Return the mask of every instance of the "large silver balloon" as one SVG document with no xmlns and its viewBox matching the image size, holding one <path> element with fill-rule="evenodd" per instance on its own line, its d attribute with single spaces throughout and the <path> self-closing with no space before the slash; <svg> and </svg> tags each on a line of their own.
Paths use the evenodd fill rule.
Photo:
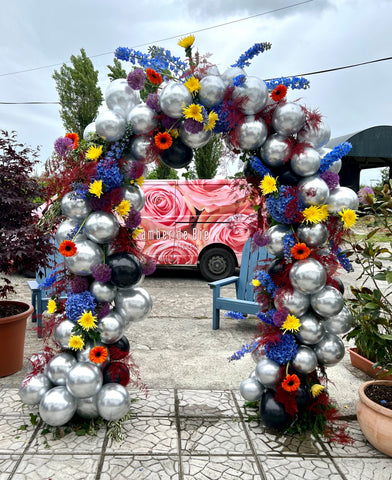
<svg viewBox="0 0 392 480">
<path fill-rule="evenodd" d="M 344 305 L 344 300 L 342 295 L 336 288 L 327 285 L 320 291 L 310 296 L 311 305 L 315 312 L 324 317 L 328 317 L 333 315 L 337 315 L 342 309 Z"/>
<path fill-rule="evenodd" d="M 260 112 L 267 102 L 268 96 L 268 90 L 265 82 L 257 77 L 250 76 L 246 76 L 244 83 L 240 86 L 234 88 L 233 98 L 239 98 L 244 100 L 239 107 L 242 112 L 246 115 L 252 115 Z"/>
<path fill-rule="evenodd" d="M 251 402 L 256 401 L 260 399 L 264 390 L 262 384 L 258 381 L 256 377 L 254 378 L 247 378 L 242 381 L 240 385 L 240 393 L 245 400 Z"/>
<path fill-rule="evenodd" d="M 101 417 L 108 421 L 113 421 L 118 420 L 125 416 L 128 412 L 130 407 L 130 398 L 127 390 L 122 385 L 115 383 L 109 383 L 104 385 L 97 395 L 97 406 L 99 414 Z"/>
<path fill-rule="evenodd" d="M 42 351 L 32 354 L 28 361 L 27 368 L 27 373 L 31 373 L 35 371 L 40 373 L 44 373 L 46 376 L 47 364 L 47 363 L 53 355 L 48 352 Z"/>
<path fill-rule="evenodd" d="M 301 325 L 297 334 L 297 338 L 301 341 L 300 342 L 306 345 L 313 345 L 317 343 L 321 340 L 324 335 L 325 331 L 324 326 L 325 323 L 319 320 L 317 316 L 311 312 L 307 312 L 299 318 Z"/>
<path fill-rule="evenodd" d="M 90 240 L 76 240 L 75 243 L 77 250 L 76 254 L 70 257 L 65 257 L 65 264 L 72 274 L 83 276 L 91 275 L 93 266 L 103 263 L 103 252 L 101 246 Z"/>
<path fill-rule="evenodd" d="M 343 334 L 347 332 L 352 328 L 353 320 L 353 316 L 350 310 L 347 306 L 343 306 L 342 310 L 338 313 L 327 318 L 323 323 L 326 332 L 338 335 Z"/>
<path fill-rule="evenodd" d="M 329 195 L 329 189 L 327 183 L 318 176 L 314 174 L 314 176 L 305 177 L 298 183 L 299 195 L 305 206 L 316 205 L 322 205 L 327 203 Z"/>
<path fill-rule="evenodd" d="M 284 252 L 284 241 L 285 237 L 289 234 L 291 230 L 288 225 L 278 224 L 271 227 L 267 230 L 266 235 L 268 236 L 269 242 L 266 246 L 267 251 L 274 256 L 282 256 Z"/>
<path fill-rule="evenodd" d="M 314 175 L 319 170 L 321 161 L 319 153 L 313 148 L 309 147 L 305 147 L 301 153 L 293 155 L 290 163 L 292 170 L 298 175 L 304 177 Z"/>
<path fill-rule="evenodd" d="M 308 310 L 310 303 L 310 296 L 302 293 L 298 289 L 294 289 L 281 288 L 277 292 L 274 298 L 274 304 L 277 309 L 281 310 L 285 308 L 292 314 L 297 316 L 297 317 L 302 315 Z"/>
<path fill-rule="evenodd" d="M 324 366 L 331 366 L 335 365 L 343 359 L 345 353 L 345 349 L 343 341 L 337 336 L 328 332 L 314 348 L 314 351 L 320 364 Z"/>
<path fill-rule="evenodd" d="M 116 310 L 124 320 L 126 325 L 132 321 L 140 321 L 147 317 L 152 308 L 152 301 L 151 297 L 147 291 L 141 287 L 135 287 L 131 288 L 118 290 L 115 300 L 115 306 Z"/>
<path fill-rule="evenodd" d="M 87 199 L 80 198 L 73 192 L 69 192 L 64 195 L 61 201 L 61 208 L 63 215 L 73 220 L 80 222 L 84 220 L 90 212 L 91 208 L 89 203 Z"/>
<path fill-rule="evenodd" d="M 35 405 L 39 403 L 43 395 L 52 387 L 52 383 L 46 375 L 42 373 L 38 373 L 27 380 L 28 379 L 23 380 L 19 388 L 19 395 L 22 402 L 28 405 Z"/>
<path fill-rule="evenodd" d="M 153 130 L 157 126 L 158 122 L 156 112 L 147 105 L 143 103 L 133 107 L 128 114 L 127 119 L 128 123 L 130 123 L 133 129 L 134 134 L 138 135 L 141 134 L 146 134 Z"/>
<path fill-rule="evenodd" d="M 212 108 L 223 100 L 224 96 L 225 86 L 224 82 L 220 76 L 210 74 L 204 77 L 200 82 L 199 100 L 201 104 L 208 108 Z"/>
<path fill-rule="evenodd" d="M 268 133 L 267 128 L 263 120 L 256 120 L 253 114 L 245 117 L 244 123 L 237 127 L 235 134 L 238 141 L 239 147 L 244 150 L 252 150 L 260 147 L 265 141 L 267 137 Z"/>
<path fill-rule="evenodd" d="M 180 137 L 183 143 L 191 148 L 200 148 L 206 145 L 209 141 L 211 137 L 212 133 L 210 130 L 202 130 L 196 133 L 192 133 L 187 131 L 183 124 L 180 129 Z"/>
<path fill-rule="evenodd" d="M 55 235 L 55 239 L 58 245 L 59 245 L 66 239 L 72 240 L 71 235 L 74 236 L 76 232 L 75 227 L 79 225 L 80 226 L 81 221 L 74 220 L 70 219 L 66 219 L 58 226 Z M 77 234 L 76 239 L 80 240 L 81 239 L 85 239 L 86 237 L 83 230 Z"/>
<path fill-rule="evenodd" d="M 85 233 L 88 238 L 93 241 L 100 244 L 104 244 L 112 242 L 117 236 L 119 231 L 120 226 L 117 220 L 113 214 L 108 212 L 101 211 L 97 211 L 90 214 L 85 223 Z"/>
<path fill-rule="evenodd" d="M 132 207 L 140 212 L 143 208 L 145 203 L 145 195 L 143 191 L 139 186 L 134 184 L 135 185 L 129 185 L 123 188 L 123 197 L 124 199 L 129 201 Z"/>
<path fill-rule="evenodd" d="M 151 139 L 145 136 L 139 136 L 132 140 L 131 145 L 131 153 L 136 160 L 142 161 L 147 164 L 153 161 L 159 157 L 154 155 L 152 151 L 152 146 Z"/>
<path fill-rule="evenodd" d="M 97 404 L 97 395 L 93 395 L 95 396 L 84 398 L 77 398 L 77 408 L 76 413 L 81 417 L 87 419 L 91 419 L 96 418 L 99 416 Z"/>
<path fill-rule="evenodd" d="M 231 85 L 233 81 L 234 78 L 240 75 L 246 75 L 244 70 L 239 67 L 229 67 L 224 71 L 222 75 L 222 79 L 225 85 Z"/>
<path fill-rule="evenodd" d="M 98 321 L 98 330 L 100 333 L 102 342 L 108 344 L 112 344 L 118 341 L 123 335 L 124 330 L 125 326 L 125 321 L 119 313 L 113 311 Z"/>
<path fill-rule="evenodd" d="M 262 357 L 259 361 L 256 366 L 255 371 L 256 378 L 261 382 L 261 384 L 267 387 L 272 387 L 276 385 L 280 378 L 280 365 L 276 362 L 266 357 Z"/>
<path fill-rule="evenodd" d="M 53 384 L 58 385 L 65 385 L 66 381 L 66 373 L 78 362 L 71 353 L 63 352 L 56 355 L 48 362 L 47 371 L 47 375 L 49 379 Z"/>
<path fill-rule="evenodd" d="M 304 111 L 299 104 L 295 103 L 287 102 L 277 107 L 273 114 L 272 120 L 272 124 L 276 132 L 282 135 L 286 136 L 291 135 L 299 131 L 303 127 L 305 120 L 305 115 Z"/>
<path fill-rule="evenodd" d="M 329 234 L 327 227 L 322 223 L 317 224 L 309 224 L 311 225 L 304 224 L 300 224 L 297 229 L 297 236 L 299 241 L 305 243 L 308 247 L 312 248 L 316 248 L 322 246 L 327 242 Z"/>
<path fill-rule="evenodd" d="M 289 275 L 290 281 L 294 288 L 305 294 L 312 294 L 321 290 L 325 285 L 327 278 L 327 273 L 323 265 L 313 258 L 307 258 L 296 262 L 295 262 L 290 270 Z"/>
<path fill-rule="evenodd" d="M 87 362 L 96 366 L 102 370 L 105 367 L 110 363 L 110 357 L 109 352 L 107 346 L 102 343 L 98 342 L 94 342 L 90 339 L 85 345 L 83 349 L 78 351 L 76 355 L 78 362 Z M 97 347 L 98 346 L 102 346 L 106 348 L 108 352 L 108 355 L 105 361 L 100 363 L 96 363 L 90 360 L 90 353 L 93 348 Z"/>
<path fill-rule="evenodd" d="M 51 389 L 44 394 L 40 402 L 39 409 L 39 413 L 42 420 L 50 426 L 60 426 L 66 424 L 72 418 L 76 411 L 77 405 L 77 401 L 67 389 L 65 386 L 58 386 Z"/>
<path fill-rule="evenodd" d="M 172 118 L 177 119 L 183 117 L 183 108 L 189 106 L 193 100 L 192 95 L 188 89 L 185 85 L 179 82 L 169 81 L 166 85 L 161 91 L 159 95 L 159 99 L 161 110 L 167 115 Z"/>
<path fill-rule="evenodd" d="M 83 139 L 87 141 L 89 141 L 90 140 L 92 135 L 96 133 L 96 129 L 95 122 L 92 122 L 86 126 L 83 133 Z"/>
<path fill-rule="evenodd" d="M 308 374 L 314 371 L 318 363 L 316 354 L 311 348 L 304 345 L 298 347 L 297 353 L 291 362 L 292 368 L 297 372 L 301 374 Z"/>
<path fill-rule="evenodd" d="M 314 148 L 318 149 L 322 147 L 329 141 L 331 134 L 331 129 L 329 125 L 324 122 L 320 122 L 318 126 L 316 127 L 307 126 L 302 129 L 298 132 L 298 140 L 301 142 L 311 144 Z"/>
<path fill-rule="evenodd" d="M 66 319 L 59 323 L 55 329 L 54 334 L 54 339 L 57 344 L 63 349 L 69 349 L 69 344 L 70 338 L 72 334 L 72 329 L 76 326 L 73 322 L 67 319 Z"/>
<path fill-rule="evenodd" d="M 114 142 L 120 139 L 124 135 L 127 126 L 125 118 L 116 112 L 111 110 L 105 110 L 100 113 L 96 119 L 95 123 L 96 127 L 96 133 L 103 138 L 110 142 Z"/>
<path fill-rule="evenodd" d="M 102 386 L 103 379 L 101 370 L 95 365 L 89 362 L 84 362 L 80 363 L 78 362 L 67 372 L 66 379 L 66 387 L 72 395 L 78 398 L 83 398 L 90 397 L 98 393 Z"/>
<path fill-rule="evenodd" d="M 359 205 L 359 200 L 357 195 L 354 190 L 347 187 L 338 187 L 331 191 L 329 195 L 328 202 L 328 212 L 333 214 L 338 212 L 345 208 L 348 209 L 357 210 Z"/>
<path fill-rule="evenodd" d="M 278 134 L 273 134 L 267 139 L 260 150 L 261 155 L 264 162 L 269 166 L 274 167 L 278 167 L 283 165 L 285 161 L 289 158 L 290 152 L 290 145 L 288 139 Z"/>
<path fill-rule="evenodd" d="M 121 78 L 113 80 L 108 86 L 105 92 L 105 98 L 106 104 L 109 109 L 114 111 L 123 116 L 126 116 L 129 111 L 136 105 L 140 102 L 140 97 L 138 92 L 133 90 L 128 84 L 126 79 Z"/>
<path fill-rule="evenodd" d="M 93 281 L 90 286 L 90 291 L 94 296 L 98 302 L 106 302 L 111 303 L 114 299 L 116 295 L 117 291 L 117 287 L 109 283 L 105 283 L 97 281 Z"/>
</svg>

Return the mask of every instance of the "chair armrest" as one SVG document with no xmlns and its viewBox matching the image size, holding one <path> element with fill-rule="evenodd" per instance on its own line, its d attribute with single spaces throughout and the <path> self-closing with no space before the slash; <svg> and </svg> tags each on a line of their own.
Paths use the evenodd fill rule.
<svg viewBox="0 0 392 480">
<path fill-rule="evenodd" d="M 29 280 L 31 281 L 27 281 L 27 283 L 29 287 L 32 291 L 35 290 L 39 290 L 38 283 L 36 280 Z"/>
<path fill-rule="evenodd" d="M 214 281 L 216 282 L 211 282 L 208 284 L 211 289 L 220 288 L 220 287 L 235 283 L 237 283 L 239 279 L 239 277 L 237 276 L 232 276 L 220 280 Z"/>
</svg>

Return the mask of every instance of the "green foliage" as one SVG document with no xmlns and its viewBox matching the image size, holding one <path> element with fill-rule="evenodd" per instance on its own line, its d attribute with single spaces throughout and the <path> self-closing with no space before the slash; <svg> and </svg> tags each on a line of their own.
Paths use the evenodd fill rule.
<svg viewBox="0 0 392 480">
<path fill-rule="evenodd" d="M 84 49 L 81 49 L 81 55 L 76 56 L 72 55 L 70 59 L 73 67 L 63 64 L 59 72 L 55 70 L 53 77 L 55 81 L 60 103 L 60 114 L 64 127 L 67 132 L 75 132 L 82 138 L 85 127 L 95 119 L 98 109 L 103 99 L 101 90 L 98 85 L 98 71 L 94 69 L 92 62 L 86 55 Z"/>
<path fill-rule="evenodd" d="M 111 82 L 112 81 L 117 79 L 126 78 L 127 76 L 127 72 L 122 68 L 121 63 L 117 58 L 114 58 L 114 65 L 107 65 L 108 70 L 109 69 L 110 73 L 108 73 L 108 76 Z"/>
<path fill-rule="evenodd" d="M 148 174 L 146 178 L 154 180 L 159 179 L 178 179 L 177 171 L 174 169 L 169 167 L 162 163 L 161 163 Z"/>
<path fill-rule="evenodd" d="M 220 162 L 221 157 L 224 149 L 224 146 L 220 137 L 216 134 L 212 134 L 209 142 L 204 146 L 195 150 L 194 155 L 195 170 L 199 179 L 210 179 L 214 178 L 217 172 Z"/>
</svg>

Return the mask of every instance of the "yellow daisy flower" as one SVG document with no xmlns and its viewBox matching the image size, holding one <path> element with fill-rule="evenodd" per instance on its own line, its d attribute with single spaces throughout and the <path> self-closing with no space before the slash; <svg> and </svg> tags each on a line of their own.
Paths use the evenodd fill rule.
<svg viewBox="0 0 392 480">
<path fill-rule="evenodd" d="M 321 221 L 323 221 L 327 219 L 329 215 L 328 208 L 328 206 L 326 205 L 322 205 L 318 208 L 320 208 L 320 211 Z"/>
<path fill-rule="evenodd" d="M 139 227 L 137 227 L 132 233 L 132 238 L 135 239 L 137 238 L 139 234 L 141 234 L 144 230 L 143 228 Z"/>
<path fill-rule="evenodd" d="M 96 160 L 101 156 L 103 148 L 100 144 L 100 146 L 93 145 L 89 147 L 86 154 L 86 158 L 90 160 Z"/>
<path fill-rule="evenodd" d="M 183 107 L 183 112 L 186 119 L 190 118 L 195 120 L 199 122 L 203 122 L 202 109 L 200 105 L 196 104 L 192 104 L 187 107 Z"/>
<path fill-rule="evenodd" d="M 286 319 L 281 328 L 284 332 L 285 333 L 288 331 L 298 331 L 301 324 L 298 318 L 291 314 L 289 314 Z"/>
<path fill-rule="evenodd" d="M 94 180 L 94 182 L 89 185 L 89 192 L 99 198 L 103 193 L 102 184 L 102 180 Z"/>
<path fill-rule="evenodd" d="M 84 311 L 80 318 L 79 317 L 78 322 L 83 328 L 83 329 L 87 331 L 91 329 L 95 329 L 96 327 L 96 323 L 95 323 L 97 319 L 91 312 L 92 311 Z"/>
<path fill-rule="evenodd" d="M 201 88 L 201 86 L 199 80 L 193 76 L 189 78 L 184 84 L 188 89 L 191 93 L 198 92 Z"/>
<path fill-rule="evenodd" d="M 260 187 L 263 195 L 267 195 L 274 192 L 278 191 L 276 183 L 276 179 L 270 175 L 265 175 L 263 179 L 260 184 Z"/>
<path fill-rule="evenodd" d="M 57 305 L 55 300 L 51 299 L 49 299 L 47 308 L 48 312 L 48 313 L 53 314 L 57 309 Z"/>
<path fill-rule="evenodd" d="M 357 220 L 357 215 L 354 210 L 350 209 L 342 209 L 339 213 L 340 217 L 341 215 L 341 221 L 342 219 L 344 229 L 348 229 L 355 225 Z"/>
<path fill-rule="evenodd" d="M 216 122 L 219 118 L 215 111 L 211 111 L 209 114 L 208 120 L 208 124 L 204 126 L 204 130 L 206 131 L 213 130 L 215 126 Z"/>
<path fill-rule="evenodd" d="M 75 350 L 82 350 L 84 346 L 84 341 L 81 335 L 74 335 L 70 337 L 70 338 L 68 346 L 72 349 Z"/>
<path fill-rule="evenodd" d="M 307 223 L 312 223 L 316 224 L 321 223 L 324 217 L 325 217 L 325 213 L 324 209 L 320 207 L 315 205 L 312 205 L 304 209 L 303 214 L 304 218 Z"/>
<path fill-rule="evenodd" d="M 115 210 L 119 216 L 124 217 L 128 215 L 131 207 L 129 200 L 125 200 L 125 199 L 121 201 L 121 202 L 117 207 L 116 205 Z"/>
<path fill-rule="evenodd" d="M 259 287 L 261 284 L 259 280 L 257 279 L 253 279 L 252 282 L 251 282 L 254 287 Z"/>
<path fill-rule="evenodd" d="M 188 48 L 192 46 L 195 40 L 195 36 L 193 35 L 189 35 L 185 37 L 184 37 L 178 41 L 178 45 L 184 48 Z"/>
<path fill-rule="evenodd" d="M 314 384 L 310 389 L 310 391 L 312 395 L 314 398 L 318 396 L 325 388 L 325 387 L 319 384 Z"/>
<path fill-rule="evenodd" d="M 137 185 L 141 187 L 143 186 L 145 179 L 143 175 L 141 176 L 137 179 L 136 180 Z"/>
</svg>

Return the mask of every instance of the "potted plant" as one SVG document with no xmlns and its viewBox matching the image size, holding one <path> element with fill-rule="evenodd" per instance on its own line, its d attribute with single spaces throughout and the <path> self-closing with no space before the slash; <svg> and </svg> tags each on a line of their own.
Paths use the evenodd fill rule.
<svg viewBox="0 0 392 480">
<path fill-rule="evenodd" d="M 0 258 L 0 313 L 0 377 L 12 374 L 21 369 L 23 364 L 23 358 L 26 321 L 33 310 L 32 306 L 26 303 L 9 299 L 10 295 L 15 294 L 15 289 L 9 277 L 13 274 L 24 270 L 35 271 L 39 265 L 44 266 L 48 255 L 52 248 L 49 237 L 37 227 L 38 216 L 33 212 L 36 208 L 34 201 L 40 193 L 41 189 L 39 181 L 32 176 L 34 166 L 37 162 L 38 152 L 22 144 L 18 143 L 15 132 L 0 131 L 0 239 L 2 252 Z"/>
</svg>

